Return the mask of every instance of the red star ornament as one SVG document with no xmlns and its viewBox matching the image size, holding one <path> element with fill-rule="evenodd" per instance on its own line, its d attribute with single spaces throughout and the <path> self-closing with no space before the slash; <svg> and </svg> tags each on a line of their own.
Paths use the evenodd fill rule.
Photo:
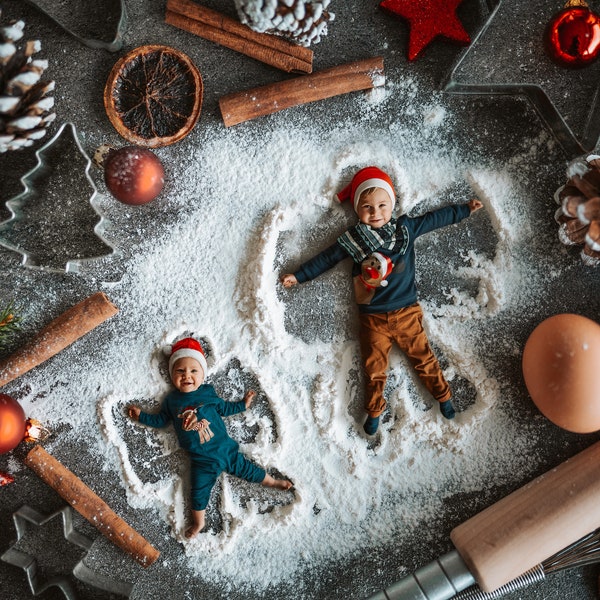
<svg viewBox="0 0 600 600">
<path fill-rule="evenodd" d="M 408 60 L 412 61 L 416 59 L 425 48 L 437 37 L 442 37 L 462 45 L 468 45 L 471 41 L 470 37 L 456 15 L 456 10 L 463 0 L 384 0 L 379 4 L 380 8 L 407 21 L 409 26 Z"/>
</svg>

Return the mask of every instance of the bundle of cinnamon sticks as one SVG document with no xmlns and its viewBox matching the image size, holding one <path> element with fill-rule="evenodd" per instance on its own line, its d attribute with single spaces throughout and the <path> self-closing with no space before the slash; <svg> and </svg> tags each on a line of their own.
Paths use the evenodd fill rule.
<svg viewBox="0 0 600 600">
<path fill-rule="evenodd" d="M 236 20 L 203 6 L 192 0 L 167 0 L 165 22 L 278 68 L 289 73 L 301 73 L 299 77 L 244 91 L 232 93 L 222 97 L 219 103 L 223 119 L 226 127 L 295 106 L 351 92 L 370 89 L 384 85 L 383 57 L 370 58 L 337 66 L 317 73 L 312 72 L 313 53 L 309 49 L 292 43 L 272 35 L 257 32 Z"/>
<path fill-rule="evenodd" d="M 268 34 L 260 33 L 241 23 L 218 12 L 205 7 L 191 0 L 167 0 L 165 21 L 169 24 L 256 59 L 289 73 L 312 73 L 313 52 L 309 49 Z"/>
</svg>

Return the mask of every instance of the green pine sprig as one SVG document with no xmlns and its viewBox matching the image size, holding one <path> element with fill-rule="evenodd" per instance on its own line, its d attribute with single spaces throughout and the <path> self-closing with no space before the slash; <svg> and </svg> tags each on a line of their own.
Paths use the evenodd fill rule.
<svg viewBox="0 0 600 600">
<path fill-rule="evenodd" d="M 6 307 L 0 310 L 0 352 L 7 350 L 11 339 L 20 328 L 21 317 L 18 310 L 12 301 L 6 306 Z"/>
</svg>

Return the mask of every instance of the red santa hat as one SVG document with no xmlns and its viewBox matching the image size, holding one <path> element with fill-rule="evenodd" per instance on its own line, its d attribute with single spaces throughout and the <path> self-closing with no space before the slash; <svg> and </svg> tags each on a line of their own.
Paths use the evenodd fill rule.
<svg viewBox="0 0 600 600">
<path fill-rule="evenodd" d="M 189 337 L 180 340 L 171 346 L 167 346 L 164 350 L 166 354 L 170 355 L 169 360 L 169 374 L 172 375 L 173 366 L 177 360 L 188 357 L 197 360 L 201 366 L 205 376 L 207 371 L 207 363 L 204 352 L 199 342 L 193 338 Z"/>
<path fill-rule="evenodd" d="M 392 271 L 394 265 L 393 264 L 390 257 L 384 255 L 378 252 L 371 254 L 375 259 L 379 261 L 381 277 L 382 279 L 380 286 L 385 287 L 388 285 L 388 281 L 385 280 L 389 275 Z"/>
<path fill-rule="evenodd" d="M 367 189 L 374 187 L 378 187 L 384 189 L 388 194 L 392 203 L 392 208 L 394 208 L 396 199 L 393 184 L 391 178 L 382 170 L 373 166 L 360 169 L 354 176 L 350 184 L 338 193 L 337 197 L 340 202 L 351 200 L 356 212 L 361 193 Z"/>
</svg>

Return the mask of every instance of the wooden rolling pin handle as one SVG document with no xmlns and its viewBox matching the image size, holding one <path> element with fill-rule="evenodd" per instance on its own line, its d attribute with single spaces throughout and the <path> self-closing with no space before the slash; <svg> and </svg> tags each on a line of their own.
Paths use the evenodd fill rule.
<svg viewBox="0 0 600 600">
<path fill-rule="evenodd" d="M 491 592 L 517 577 L 600 526 L 600 441 L 509 495 L 457 527 L 451 533 L 451 539 L 462 558 L 484 592 Z"/>
</svg>

